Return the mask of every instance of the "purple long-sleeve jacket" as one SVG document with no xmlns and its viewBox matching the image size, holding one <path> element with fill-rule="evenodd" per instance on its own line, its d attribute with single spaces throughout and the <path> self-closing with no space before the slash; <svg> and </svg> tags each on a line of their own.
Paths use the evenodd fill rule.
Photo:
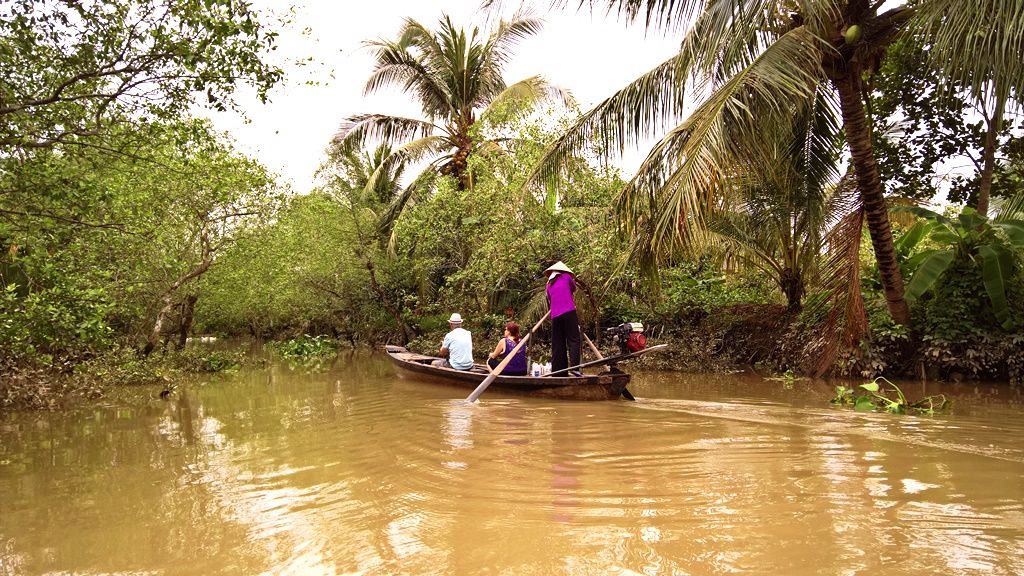
<svg viewBox="0 0 1024 576">
<path fill-rule="evenodd" d="M 573 275 L 568 273 L 558 273 L 553 281 L 549 281 L 546 287 L 547 293 L 550 300 L 551 317 L 555 318 L 561 315 L 576 309 L 573 296 L 576 286 Z"/>
</svg>

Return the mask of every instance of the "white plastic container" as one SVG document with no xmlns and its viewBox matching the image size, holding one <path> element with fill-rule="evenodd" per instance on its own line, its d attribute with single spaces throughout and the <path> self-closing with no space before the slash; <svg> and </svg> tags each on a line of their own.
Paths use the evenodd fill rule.
<svg viewBox="0 0 1024 576">
<path fill-rule="evenodd" d="M 531 368 L 531 372 L 534 377 L 539 377 L 541 374 L 541 365 L 535 362 L 533 362 Z"/>
</svg>

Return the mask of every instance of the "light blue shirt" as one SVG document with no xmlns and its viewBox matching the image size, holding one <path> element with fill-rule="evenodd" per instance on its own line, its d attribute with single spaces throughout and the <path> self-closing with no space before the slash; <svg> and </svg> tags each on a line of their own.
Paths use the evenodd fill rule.
<svg viewBox="0 0 1024 576">
<path fill-rule="evenodd" d="M 446 334 L 442 346 L 448 349 L 449 353 L 449 362 L 453 368 L 460 370 L 470 370 L 474 365 L 472 353 L 472 340 L 470 332 L 460 327 L 458 327 Z"/>
</svg>

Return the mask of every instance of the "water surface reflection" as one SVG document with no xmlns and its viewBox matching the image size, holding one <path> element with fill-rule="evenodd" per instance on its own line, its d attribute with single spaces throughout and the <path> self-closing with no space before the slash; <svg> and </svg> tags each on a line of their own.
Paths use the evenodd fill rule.
<svg viewBox="0 0 1024 576">
<path fill-rule="evenodd" d="M 955 415 L 930 418 L 861 414 L 827 407 L 829 385 L 804 382 L 791 386 L 739 376 L 639 375 L 632 387 L 640 402 L 573 403 L 487 395 L 478 406 L 461 403 L 465 391 L 396 379 L 383 358 L 359 354 L 317 374 L 276 366 L 184 387 L 167 402 L 140 398 L 67 412 L 7 415 L 0 423 L 0 574 L 76 573 L 255 574 L 712 574 L 735 572 L 774 574 L 1024 574 L 1024 456 L 1020 398 L 1012 391 L 972 387 L 959 388 Z"/>
</svg>

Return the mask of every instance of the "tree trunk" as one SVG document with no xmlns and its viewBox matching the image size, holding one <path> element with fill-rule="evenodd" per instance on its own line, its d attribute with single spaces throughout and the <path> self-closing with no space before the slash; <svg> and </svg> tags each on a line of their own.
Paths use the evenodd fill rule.
<svg viewBox="0 0 1024 576">
<path fill-rule="evenodd" d="M 174 305 L 172 300 L 173 292 L 167 292 L 162 299 L 163 305 L 157 314 L 154 325 L 150 332 L 150 334 L 142 351 L 143 357 L 148 357 L 153 351 L 159 343 L 160 337 L 164 322 L 168 314 Z"/>
<path fill-rule="evenodd" d="M 449 127 L 453 134 L 453 139 L 456 149 L 450 161 L 442 168 L 441 173 L 451 175 L 456 179 L 457 189 L 461 191 L 466 190 L 471 186 L 471 175 L 468 170 L 468 158 L 472 149 L 472 139 L 469 132 L 476 119 L 470 111 L 464 111 Z"/>
<path fill-rule="evenodd" d="M 848 72 L 833 81 L 839 93 L 846 139 L 850 148 L 853 165 L 873 247 L 890 315 L 897 324 L 910 325 L 909 309 L 904 296 L 904 285 L 895 250 L 891 227 L 877 164 L 873 154 L 870 129 L 868 125 L 860 89 L 860 66 L 850 62 Z"/>
<path fill-rule="evenodd" d="M 998 143 L 998 136 L 1001 126 L 1006 101 L 1006 97 L 998 93 L 997 86 L 993 86 L 993 92 L 996 96 L 995 108 L 991 117 L 986 117 L 987 128 L 983 151 L 983 162 L 978 193 L 976 210 L 980 215 L 988 217 L 988 213 L 995 166 L 995 154 Z"/>
<path fill-rule="evenodd" d="M 173 307 L 173 298 L 175 293 L 182 285 L 206 272 L 212 264 L 212 256 L 206 254 L 204 259 L 197 268 L 187 273 L 174 282 L 160 297 L 159 301 L 163 304 L 157 314 L 153 327 L 141 352 L 144 357 L 148 357 L 159 343 L 160 335 L 164 323 L 168 314 Z"/>
<path fill-rule="evenodd" d="M 198 294 L 189 294 L 183 303 L 181 319 L 179 328 L 179 332 L 177 344 L 177 349 L 182 349 L 185 345 L 193 324 L 194 316 L 194 309 L 198 298 Z"/>
<path fill-rule="evenodd" d="M 782 273 L 780 280 L 780 286 L 787 299 L 787 310 L 791 312 L 799 312 L 802 307 L 802 298 L 804 294 L 804 285 L 799 270 L 786 268 Z"/>
</svg>

